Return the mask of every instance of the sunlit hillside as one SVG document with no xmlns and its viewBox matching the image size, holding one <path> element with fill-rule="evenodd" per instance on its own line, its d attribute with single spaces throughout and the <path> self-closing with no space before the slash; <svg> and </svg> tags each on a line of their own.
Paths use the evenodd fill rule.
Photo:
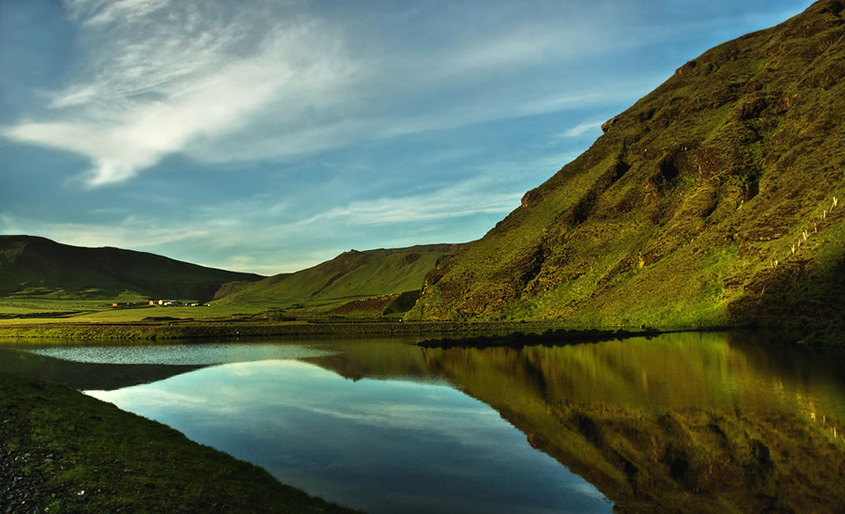
<svg viewBox="0 0 845 514">
<path fill-rule="evenodd" d="M 588 150 L 539 187 L 525 194 L 520 206 L 481 239 L 431 273 L 413 315 L 428 319 L 557 319 L 594 326 L 697 327 L 737 323 L 784 324 L 802 328 L 845 324 L 845 149 L 845 79 L 845 7 L 837 0 L 817 1 L 802 14 L 774 28 L 753 33 L 694 56 L 657 89 L 603 125 L 604 134 Z"/>
<path fill-rule="evenodd" d="M 369 316 L 405 312 L 412 307 L 422 286 L 424 277 L 439 263 L 459 250 L 462 245 L 423 245 L 402 249 L 385 249 L 362 251 L 350 250 L 333 259 L 297 273 L 273 276 L 260 281 L 222 290 L 213 304 L 223 306 L 239 306 L 245 308 L 258 306 L 262 308 L 330 312 L 340 315 L 362 315 Z"/>
</svg>

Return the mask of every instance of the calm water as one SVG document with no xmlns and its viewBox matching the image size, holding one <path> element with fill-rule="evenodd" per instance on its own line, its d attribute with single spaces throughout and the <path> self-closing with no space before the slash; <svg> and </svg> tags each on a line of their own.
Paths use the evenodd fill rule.
<svg viewBox="0 0 845 514">
<path fill-rule="evenodd" d="M 674 334 L 655 338 L 555 347 L 425 350 L 401 340 L 374 340 L 279 343 L 151 346 L 31 347 L 26 353 L 0 349 L 0 369 L 13 367 L 34 376 L 48 374 L 122 408 L 161 421 L 200 441 L 266 468 L 281 480 L 333 501 L 374 512 L 609 512 L 614 504 L 622 510 L 741 511 L 837 511 L 845 502 L 845 425 L 845 354 L 840 350 L 775 346 L 766 338 L 737 334 Z M 80 377 L 110 375 L 87 386 Z"/>
<path fill-rule="evenodd" d="M 544 454 L 531 448 L 523 435 L 488 406 L 449 387 L 396 380 L 350 380 L 311 364 L 284 359 L 216 366 L 180 375 L 163 381 L 112 391 L 88 391 L 94 396 L 141 415 L 166 423 L 196 440 L 266 468 L 280 480 L 331 500 L 375 512 L 584 512 L 609 511 L 609 505 L 594 488 Z"/>
</svg>

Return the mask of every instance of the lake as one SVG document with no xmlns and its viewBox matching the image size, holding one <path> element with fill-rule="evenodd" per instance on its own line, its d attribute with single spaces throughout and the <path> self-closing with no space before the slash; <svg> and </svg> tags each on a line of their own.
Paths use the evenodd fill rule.
<svg viewBox="0 0 845 514">
<path fill-rule="evenodd" d="M 747 334 L 686 333 L 580 345 L 476 349 L 421 349 L 410 339 L 319 340 L 216 344 L 61 346 L 45 345 L 5 346 L 0 361 L 20 372 L 66 383 L 127 410 L 172 426 L 190 438 L 264 467 L 281 481 L 342 504 L 372 512 L 610 512 L 614 506 L 623 511 L 837 511 L 845 502 L 841 479 L 845 478 L 845 351 L 777 345 L 769 338 Z"/>
</svg>

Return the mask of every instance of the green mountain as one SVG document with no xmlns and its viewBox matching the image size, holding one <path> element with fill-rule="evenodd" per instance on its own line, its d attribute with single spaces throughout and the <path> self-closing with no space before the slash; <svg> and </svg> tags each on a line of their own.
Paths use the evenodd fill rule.
<svg viewBox="0 0 845 514">
<path fill-rule="evenodd" d="M 424 245 L 398 249 L 382 249 L 363 251 L 351 250 L 318 265 L 292 274 L 280 274 L 253 283 L 240 285 L 222 290 L 218 296 L 218 305 L 261 306 L 283 309 L 298 308 L 317 308 L 337 314 L 357 314 L 380 315 L 385 313 L 407 311 L 416 299 L 424 278 L 439 263 L 460 249 L 462 245 L 452 244 Z"/>
<path fill-rule="evenodd" d="M 235 281 L 253 281 L 264 278 L 258 275 L 232 272 L 195 265 L 152 254 L 114 248 L 88 248 L 65 245 L 44 238 L 28 236 L 0 236 L 0 296 L 38 296 L 58 299 L 69 298 L 111 299 L 126 291 L 153 298 L 163 298 L 209 300 L 224 283 Z"/>
<path fill-rule="evenodd" d="M 756 323 L 768 325 L 845 324 L 845 214 L 845 139 L 842 119 L 845 114 L 845 26 L 842 0 L 821 0 L 784 24 L 725 43 L 684 64 L 663 85 L 602 126 L 605 133 L 584 153 L 543 184 L 525 195 L 520 206 L 479 241 L 472 243 L 429 275 L 420 300 L 409 316 L 431 319 L 558 319 L 595 326 L 645 325 L 661 327 L 684 327 L 730 323 Z"/>
</svg>

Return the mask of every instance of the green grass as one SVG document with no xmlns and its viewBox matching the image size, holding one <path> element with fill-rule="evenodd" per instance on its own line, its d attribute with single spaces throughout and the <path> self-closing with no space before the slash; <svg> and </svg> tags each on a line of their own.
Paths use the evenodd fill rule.
<svg viewBox="0 0 845 514">
<path fill-rule="evenodd" d="M 35 321 L 46 323 L 89 322 L 126 322 L 139 321 L 149 317 L 169 317 L 186 319 L 207 320 L 225 319 L 242 314 L 255 314 L 262 311 L 263 305 L 251 310 L 235 306 L 175 306 L 171 307 L 155 306 L 143 306 L 135 308 L 112 308 L 112 301 L 107 299 L 89 300 L 15 296 L 0 298 L 0 325 L 27 323 Z M 116 297 L 113 302 L 138 301 L 147 301 L 145 297 Z M 187 303 L 193 300 L 185 299 Z"/>
<path fill-rule="evenodd" d="M 84 294 L 28 295 L 22 291 L 0 298 L 0 329 L 38 323 L 44 331 L 53 325 L 82 324 L 143 323 L 172 318 L 174 322 L 187 322 L 223 324 L 240 321 L 329 320 L 340 318 L 371 320 L 384 317 L 397 320 L 411 307 L 427 273 L 441 260 L 455 251 L 458 245 L 431 245 L 397 250 L 376 250 L 365 252 L 348 252 L 332 260 L 294 274 L 272 277 L 261 281 L 223 288 L 224 296 L 206 304 L 192 307 L 187 304 L 198 301 L 196 297 L 171 297 L 187 305 L 163 307 L 146 305 L 148 300 L 160 298 L 126 291 L 109 296 L 102 294 L 98 299 L 87 299 Z M 114 303 L 136 302 L 142 305 L 130 308 L 112 308 Z M 138 330 L 127 328 L 119 337 L 124 338 L 133 332 L 147 334 L 147 329 Z M 72 330 L 54 328 L 54 333 L 76 333 Z M 161 330 L 162 337 L 168 337 L 166 325 Z"/>
</svg>

